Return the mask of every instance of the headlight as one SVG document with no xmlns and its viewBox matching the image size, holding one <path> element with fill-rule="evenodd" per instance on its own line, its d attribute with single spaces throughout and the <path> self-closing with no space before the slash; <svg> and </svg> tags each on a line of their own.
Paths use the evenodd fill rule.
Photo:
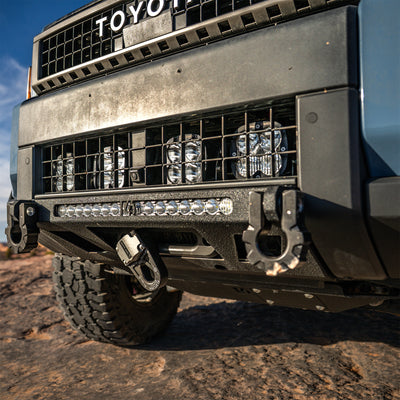
<svg viewBox="0 0 400 400">
<path fill-rule="evenodd" d="M 235 133 L 244 133 L 237 137 L 232 152 L 232 156 L 236 156 L 239 158 L 233 162 L 233 170 L 236 178 L 254 178 L 267 177 L 282 174 L 286 166 L 287 156 L 276 153 L 287 149 L 287 140 L 285 131 L 278 128 L 281 126 L 278 122 L 274 122 L 274 129 L 272 134 L 270 123 L 269 121 L 250 123 L 247 135 L 245 126 L 241 126 Z M 273 135 L 274 146 L 271 145 Z"/>
</svg>

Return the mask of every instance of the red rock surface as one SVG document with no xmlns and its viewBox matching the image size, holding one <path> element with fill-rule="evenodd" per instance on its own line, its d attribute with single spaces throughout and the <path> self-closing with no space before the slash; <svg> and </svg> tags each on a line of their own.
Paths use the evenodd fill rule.
<svg viewBox="0 0 400 400">
<path fill-rule="evenodd" d="M 129 349 L 89 341 L 71 329 L 56 306 L 51 280 L 51 256 L 41 247 L 36 254 L 7 259 L 3 251 L 0 263 L 0 399 L 32 400 L 37 399 L 105 399 L 170 400 L 247 399 L 400 399 L 399 317 L 362 310 L 336 314 L 303 311 L 202 297 L 185 294 L 178 314 L 165 334 L 148 345 Z"/>
</svg>

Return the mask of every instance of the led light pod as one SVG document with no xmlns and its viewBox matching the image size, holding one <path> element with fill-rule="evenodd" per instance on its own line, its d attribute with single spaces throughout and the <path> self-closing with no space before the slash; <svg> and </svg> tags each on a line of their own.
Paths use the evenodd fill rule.
<svg viewBox="0 0 400 400">
<path fill-rule="evenodd" d="M 172 184 L 178 184 L 182 183 L 184 178 L 186 183 L 195 183 L 200 182 L 202 177 L 201 170 L 201 157 L 202 147 L 199 135 L 195 134 L 185 134 L 185 142 L 181 143 L 179 141 L 180 139 L 179 135 L 169 139 L 166 146 L 167 170 L 167 183 Z"/>
<path fill-rule="evenodd" d="M 230 215 L 233 211 L 233 204 L 232 200 L 228 198 L 225 198 L 221 200 L 219 206 L 219 210 L 225 215 Z"/>
<path fill-rule="evenodd" d="M 248 177 L 253 178 L 267 177 L 282 174 L 286 168 L 287 156 L 275 153 L 287 148 L 287 139 L 285 131 L 277 128 L 281 126 L 278 122 L 274 122 L 274 129 L 272 133 L 270 121 L 262 121 L 249 124 L 249 128 L 246 133 L 246 126 L 242 126 L 235 132 L 244 133 L 237 137 L 234 147 L 232 151 L 232 156 L 236 156 L 240 159 L 233 161 L 233 168 L 236 178 L 244 178 Z M 272 140 L 275 142 L 272 147 Z"/>
</svg>

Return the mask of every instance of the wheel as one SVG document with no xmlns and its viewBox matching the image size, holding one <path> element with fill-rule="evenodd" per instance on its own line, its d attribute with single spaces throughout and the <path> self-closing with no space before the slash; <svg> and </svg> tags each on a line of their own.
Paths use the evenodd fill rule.
<svg viewBox="0 0 400 400">
<path fill-rule="evenodd" d="M 74 328 L 84 334 L 87 338 L 103 342 L 124 346 L 138 345 L 146 342 L 158 334 L 164 331 L 176 313 L 181 299 L 181 292 L 168 292 L 165 287 L 156 292 L 150 293 L 139 293 L 132 278 L 128 276 L 112 274 L 105 271 L 104 265 L 62 255 L 56 255 L 53 259 L 54 272 L 53 277 L 56 296 L 60 306 L 66 318 Z"/>
</svg>

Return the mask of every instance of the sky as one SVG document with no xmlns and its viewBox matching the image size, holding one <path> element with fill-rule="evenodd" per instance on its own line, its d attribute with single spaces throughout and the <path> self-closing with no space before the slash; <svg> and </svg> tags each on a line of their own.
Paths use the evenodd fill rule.
<svg viewBox="0 0 400 400">
<path fill-rule="evenodd" d="M 0 172 L 0 242 L 6 242 L 4 231 L 6 224 L 6 205 L 11 189 L 9 177 L 9 152 L 12 110 L 14 106 L 25 100 L 28 68 L 31 64 L 33 38 L 42 31 L 43 27 L 70 12 L 89 2 L 89 0 L 0 0 Z"/>
</svg>

